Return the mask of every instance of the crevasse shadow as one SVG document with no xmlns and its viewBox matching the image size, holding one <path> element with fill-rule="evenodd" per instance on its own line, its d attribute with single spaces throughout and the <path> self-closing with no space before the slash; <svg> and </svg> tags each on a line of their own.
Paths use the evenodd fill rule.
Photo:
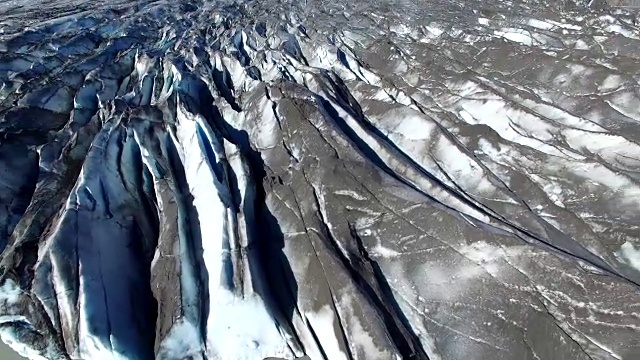
<svg viewBox="0 0 640 360">
<path fill-rule="evenodd" d="M 200 299 L 200 327 L 202 339 L 206 339 L 206 326 L 210 310 L 209 297 L 209 275 L 204 260 L 204 256 L 203 239 L 199 230 L 200 222 L 197 210 L 193 202 L 193 197 L 190 193 L 183 165 L 177 152 L 174 147 L 169 147 L 168 159 L 171 167 L 174 171 L 174 177 L 176 189 L 185 200 L 179 211 L 184 212 L 185 216 L 185 223 L 183 239 L 190 244 L 188 255 L 198 276 L 196 281 Z"/>
<path fill-rule="evenodd" d="M 285 245 L 284 235 L 278 220 L 267 206 L 265 184 L 272 183 L 276 180 L 268 176 L 264 162 L 259 152 L 251 147 L 249 136 L 246 131 L 234 129 L 225 122 L 218 110 L 214 108 L 212 115 L 219 128 L 227 140 L 236 144 L 249 165 L 253 186 L 248 186 L 243 195 L 245 201 L 242 210 L 245 214 L 250 245 L 246 252 L 253 281 L 253 289 L 262 299 L 279 326 L 289 333 L 298 342 L 295 334 L 291 330 L 293 313 L 297 306 L 298 286 L 288 259 L 283 250 Z"/>
<path fill-rule="evenodd" d="M 250 185 L 241 194 L 234 176 L 229 177 L 229 186 L 236 205 L 240 204 L 239 199 L 244 198 L 243 208 L 235 209 L 245 215 L 250 246 L 243 251 L 247 258 L 252 281 L 252 287 L 258 296 L 262 299 L 275 322 L 298 343 L 295 333 L 291 331 L 293 314 L 297 304 L 298 288 L 291 266 L 284 252 L 284 235 L 276 217 L 270 211 L 266 203 L 265 183 L 276 181 L 268 176 L 266 167 L 260 153 L 252 148 L 248 132 L 234 128 L 228 124 L 214 103 L 214 98 L 204 81 L 194 76 L 189 78 L 189 94 L 197 94 L 190 105 L 193 111 L 202 115 L 213 130 L 230 142 L 236 145 L 249 168 Z M 216 84 L 225 100 L 229 101 L 233 108 L 239 110 L 232 97 L 227 82 L 217 79 Z"/>
</svg>

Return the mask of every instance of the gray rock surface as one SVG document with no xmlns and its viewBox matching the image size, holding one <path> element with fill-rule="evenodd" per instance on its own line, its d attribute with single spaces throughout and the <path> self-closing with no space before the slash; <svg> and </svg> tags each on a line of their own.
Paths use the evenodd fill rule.
<svg viewBox="0 0 640 360">
<path fill-rule="evenodd" d="M 0 1 L 0 333 L 4 342 L 31 359 L 222 359 L 307 358 L 314 359 L 640 359 L 640 37 L 637 12 L 598 1 L 280 1 L 111 1 Z"/>
</svg>

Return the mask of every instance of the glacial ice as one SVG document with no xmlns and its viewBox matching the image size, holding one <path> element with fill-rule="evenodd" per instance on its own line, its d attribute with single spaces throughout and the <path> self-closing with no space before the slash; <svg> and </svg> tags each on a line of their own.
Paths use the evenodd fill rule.
<svg viewBox="0 0 640 360">
<path fill-rule="evenodd" d="M 0 325 L 0 338 L 22 355 L 32 359 L 294 359 L 634 359 L 640 356 L 640 249 L 640 186 L 639 31 L 637 11 L 601 1 L 384 1 L 274 0 L 114 1 L 108 2 L 20 0 L 0 3 Z"/>
</svg>

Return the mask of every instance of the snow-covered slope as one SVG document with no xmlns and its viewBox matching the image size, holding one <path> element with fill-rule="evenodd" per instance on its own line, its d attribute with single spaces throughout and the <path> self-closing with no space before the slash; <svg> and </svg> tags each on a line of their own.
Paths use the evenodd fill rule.
<svg viewBox="0 0 640 360">
<path fill-rule="evenodd" d="M 636 359 L 640 357 L 640 31 L 635 13 L 599 2 L 511 1 L 179 1 L 18 1 L 0 3 L 0 334 L 16 351 L 35 359 L 262 359 L 266 358 L 357 359 Z"/>
</svg>

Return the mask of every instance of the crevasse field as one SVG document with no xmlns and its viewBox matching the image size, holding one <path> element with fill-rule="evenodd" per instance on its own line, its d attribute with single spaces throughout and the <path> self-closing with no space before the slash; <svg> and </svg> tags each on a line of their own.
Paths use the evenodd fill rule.
<svg viewBox="0 0 640 360">
<path fill-rule="evenodd" d="M 481 0 L 455 1 L 400 0 L 77 1 L 0 1 L 0 338 L 23 356 L 33 359 L 137 360 L 306 358 L 314 359 L 548 360 L 640 359 L 640 33 L 637 4 L 623 1 Z"/>
</svg>

